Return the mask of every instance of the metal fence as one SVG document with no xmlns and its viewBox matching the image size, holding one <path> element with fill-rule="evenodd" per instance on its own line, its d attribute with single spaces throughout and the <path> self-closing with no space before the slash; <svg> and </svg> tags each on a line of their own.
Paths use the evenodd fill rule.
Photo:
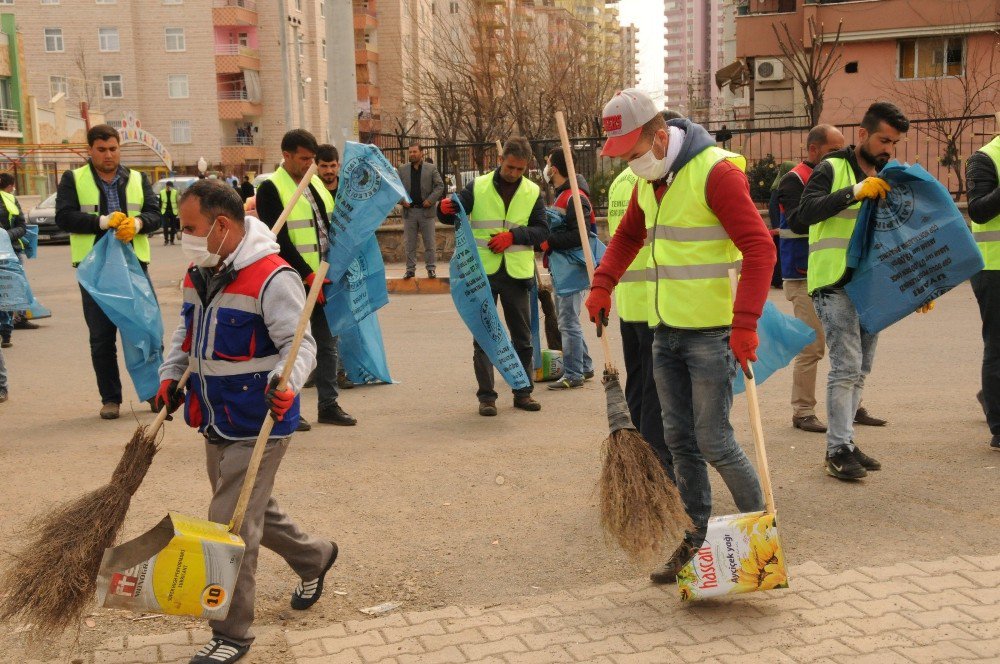
<svg viewBox="0 0 1000 664">
<path fill-rule="evenodd" d="M 408 145 L 419 141 L 427 155 L 438 167 L 450 187 L 461 188 L 478 175 L 494 167 L 498 160 L 496 143 L 467 143 L 443 144 L 430 137 L 401 136 L 389 134 L 370 134 L 364 139 L 378 146 L 394 165 L 406 164 Z M 756 123 L 743 121 L 741 127 L 725 127 L 730 136 L 721 146 L 746 156 L 750 171 L 760 162 L 798 161 L 806 154 L 805 141 L 810 128 L 803 118 L 793 118 L 789 126 L 771 126 L 776 120 L 770 119 Z M 919 163 L 956 195 L 964 194 L 946 158 L 946 144 L 934 127 L 939 124 L 953 122 L 954 118 L 911 120 L 911 130 L 897 146 L 897 159 L 911 163 Z M 577 171 L 585 177 L 590 186 L 590 197 L 598 214 L 606 210 L 608 186 L 625 165 L 619 160 L 600 158 L 599 153 L 605 138 L 591 136 L 571 138 Z M 964 160 L 996 134 L 996 119 L 991 115 L 973 116 L 969 126 L 957 140 L 958 156 L 964 172 Z M 560 144 L 557 138 L 531 141 L 537 163 L 531 165 L 529 176 L 543 186 L 540 169 L 548 152 Z M 858 126 L 854 125 L 838 125 L 849 145 L 856 143 Z M 716 135 L 724 123 L 713 123 L 707 128 Z"/>
</svg>

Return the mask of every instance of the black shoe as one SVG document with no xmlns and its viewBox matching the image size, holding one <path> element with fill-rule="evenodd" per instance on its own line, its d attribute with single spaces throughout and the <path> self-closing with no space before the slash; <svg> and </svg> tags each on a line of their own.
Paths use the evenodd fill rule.
<svg viewBox="0 0 1000 664">
<path fill-rule="evenodd" d="M 12 347 L 11 336 L 3 336 L 0 340 L 0 348 L 8 348 Z"/>
<path fill-rule="evenodd" d="M 406 271 L 403 276 L 403 279 L 411 279 L 415 277 L 415 271 L 413 270 L 406 270 Z"/>
<path fill-rule="evenodd" d="M 594 378 L 595 374 L 595 373 L 592 369 L 591 371 L 587 371 L 583 373 L 584 380 L 590 380 Z"/>
<path fill-rule="evenodd" d="M 357 424 L 357 420 L 342 409 L 336 401 L 330 407 L 319 409 L 318 422 L 327 424 L 331 424 L 343 426 L 353 426 Z"/>
<path fill-rule="evenodd" d="M 535 400 L 529 395 L 519 396 L 515 397 L 513 403 L 514 407 L 522 410 L 534 412 L 541 410 L 541 404 Z"/>
<path fill-rule="evenodd" d="M 990 444 L 990 448 L 995 451 L 1000 451 L 1000 436 L 993 436 Z M 0 393 L 0 401 L 6 400 L 6 390 L 2 390 Z"/>
<path fill-rule="evenodd" d="M 807 432 L 819 433 L 823 433 L 827 432 L 827 426 L 820 421 L 815 415 L 810 415 L 806 416 L 793 417 L 792 419 L 793 427 Z"/>
<path fill-rule="evenodd" d="M 21 318 L 13 323 L 13 328 L 16 329 L 28 330 L 31 329 L 39 329 L 40 326 L 37 324 L 32 322 L 26 318 Z"/>
<path fill-rule="evenodd" d="M 429 269 L 428 268 L 427 273 L 428 278 L 433 279 L 437 278 L 436 277 L 436 271 L 433 269 Z"/>
<path fill-rule="evenodd" d="M 882 467 L 880 462 L 873 458 L 863 453 L 855 443 L 854 457 L 863 468 L 867 471 L 879 471 Z"/>
<path fill-rule="evenodd" d="M 845 480 L 850 480 L 859 479 L 867 476 L 867 471 L 855 457 L 852 451 L 845 447 L 839 450 L 832 456 L 828 455 L 825 459 L 825 467 L 827 474 L 838 479 Z"/>
<path fill-rule="evenodd" d="M 0 403 L 6 402 L 8 400 L 9 396 L 8 389 L 6 388 L 0 388 Z"/>
<path fill-rule="evenodd" d="M 865 408 L 862 405 L 857 411 L 853 423 L 868 426 L 878 426 L 876 427 L 884 426 L 888 423 L 887 420 L 882 419 L 871 416 Z"/>
<path fill-rule="evenodd" d="M 491 417 L 497 415 L 497 409 L 494 401 L 481 401 L 479 404 L 479 414 L 482 416 L 487 416 Z"/>
<path fill-rule="evenodd" d="M 548 389 L 553 390 L 561 390 L 579 388 L 584 386 L 585 381 L 583 378 L 572 380 L 565 377 L 557 381 L 553 382 L 548 385 Z"/>
<path fill-rule="evenodd" d="M 677 574 L 693 557 L 698 549 L 686 538 L 685 538 L 664 565 L 650 574 L 650 580 L 656 584 L 666 584 L 675 582 Z"/>
<path fill-rule="evenodd" d="M 312 426 L 305 418 L 300 416 L 298 424 L 295 430 L 297 432 L 307 432 L 311 430 Z"/>
<path fill-rule="evenodd" d="M 325 576 L 335 562 L 338 555 L 338 548 L 336 542 L 331 542 L 333 549 L 332 555 L 329 561 L 318 578 L 307 581 L 301 581 L 292 594 L 290 605 L 292 609 L 299 610 L 304 610 L 309 608 L 319 600 L 322 594 Z"/>
<path fill-rule="evenodd" d="M 244 656 L 250 649 L 250 645 L 240 645 L 222 638 L 214 637 L 189 661 L 189 664 L 227 664 L 235 662 Z"/>
<path fill-rule="evenodd" d="M 355 387 L 355 383 L 348 378 L 345 372 L 341 371 L 337 375 L 337 382 L 338 388 L 343 389 L 351 389 Z"/>
</svg>

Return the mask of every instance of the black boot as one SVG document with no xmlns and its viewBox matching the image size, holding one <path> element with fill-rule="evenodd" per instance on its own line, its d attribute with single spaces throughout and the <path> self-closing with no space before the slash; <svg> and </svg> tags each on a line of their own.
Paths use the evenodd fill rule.
<svg viewBox="0 0 1000 664">
<path fill-rule="evenodd" d="M 326 408 L 320 408 L 318 416 L 318 422 L 343 426 L 353 426 L 357 424 L 357 420 L 342 409 L 336 401 Z"/>
</svg>

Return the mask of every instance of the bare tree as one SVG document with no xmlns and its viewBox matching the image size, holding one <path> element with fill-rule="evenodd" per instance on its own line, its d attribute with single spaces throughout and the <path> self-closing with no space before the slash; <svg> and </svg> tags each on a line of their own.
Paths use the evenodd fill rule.
<svg viewBox="0 0 1000 664">
<path fill-rule="evenodd" d="M 828 40 L 824 27 L 821 23 L 818 29 L 814 19 L 810 18 L 807 23 L 810 39 L 808 47 L 803 39 L 795 40 L 792 36 L 787 22 L 781 21 L 783 36 L 775 23 L 771 25 L 781 51 L 789 65 L 792 77 L 799 86 L 803 94 L 805 114 L 809 117 L 812 126 L 819 124 L 823 109 L 825 89 L 841 59 L 840 42 L 843 20 L 838 23 L 837 30 L 833 38 Z"/>
<path fill-rule="evenodd" d="M 90 66 L 87 55 L 87 50 L 84 45 L 82 37 L 79 41 L 74 59 L 74 63 L 79 74 L 81 83 L 80 88 L 80 98 L 87 103 L 88 107 L 94 107 L 93 101 L 98 98 L 96 81 L 91 77 L 93 73 Z"/>
</svg>

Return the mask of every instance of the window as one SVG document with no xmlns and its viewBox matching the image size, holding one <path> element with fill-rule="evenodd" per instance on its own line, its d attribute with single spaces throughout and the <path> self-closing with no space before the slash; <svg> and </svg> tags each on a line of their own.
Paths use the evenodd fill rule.
<svg viewBox="0 0 1000 664">
<path fill-rule="evenodd" d="M 449 14 L 457 14 L 459 10 L 459 3 L 455 0 L 449 1 Z"/>
<path fill-rule="evenodd" d="M 59 4 L 59 0 L 41 0 L 41 4 L 44 5 L 57 5 Z"/>
<path fill-rule="evenodd" d="M 934 37 L 911 40 L 899 40 L 898 45 L 898 79 L 909 79 L 937 78 L 947 76 L 960 76 L 964 75 L 965 40 L 961 37 L 940 38 Z"/>
<path fill-rule="evenodd" d="M 64 52 L 64 45 L 62 32 L 61 28 L 45 28 L 44 30 L 45 48 L 46 52 Z"/>
<path fill-rule="evenodd" d="M 245 48 L 249 47 L 249 36 L 247 32 L 239 32 L 238 35 L 238 43 L 240 47 Z"/>
<path fill-rule="evenodd" d="M 325 17 L 325 7 L 326 3 L 325 0 L 320 0 L 319 5 L 319 13 L 320 17 Z"/>
<path fill-rule="evenodd" d="M 329 101 L 328 96 L 328 84 L 325 80 L 323 86 L 323 99 L 324 103 Z"/>
<path fill-rule="evenodd" d="M 167 52 L 178 52 L 186 50 L 186 44 L 184 28 L 174 27 L 167 27 L 165 30 L 165 47 Z"/>
<path fill-rule="evenodd" d="M 184 120 L 176 120 L 171 122 L 171 139 L 173 144 L 187 144 L 192 142 L 191 137 L 191 125 L 190 121 Z"/>
<path fill-rule="evenodd" d="M 119 98 L 123 97 L 123 83 L 122 76 L 118 74 L 114 75 L 106 75 L 102 77 L 103 89 L 103 98 Z"/>
<path fill-rule="evenodd" d="M 304 57 L 304 43 L 303 39 L 300 34 L 297 38 L 296 44 L 297 55 L 300 59 Z"/>
<path fill-rule="evenodd" d="M 162 0 L 164 5 L 178 5 L 183 4 L 183 0 Z"/>
<path fill-rule="evenodd" d="M 14 0 L 0 0 L 0 5 L 12 5 L 14 4 Z"/>
<path fill-rule="evenodd" d="M 168 96 L 173 99 L 183 99 L 189 97 L 188 74 L 173 74 L 168 76 Z"/>
<path fill-rule="evenodd" d="M 302 0 L 295 0 L 295 8 L 296 10 L 301 12 L 302 10 Z"/>
<path fill-rule="evenodd" d="M 62 93 L 67 96 L 69 95 L 68 81 L 66 77 L 62 76 L 49 76 L 50 98 L 55 96 L 60 93 Z"/>
<path fill-rule="evenodd" d="M 322 59 L 325 60 L 327 59 L 327 43 L 325 39 L 323 39 L 321 43 L 321 47 Z"/>
<path fill-rule="evenodd" d="M 116 4 L 118 0 L 96 0 L 96 4 Z"/>
<path fill-rule="evenodd" d="M 117 28 L 99 28 L 99 50 L 103 52 L 116 52 L 120 50 L 119 32 Z"/>
</svg>

